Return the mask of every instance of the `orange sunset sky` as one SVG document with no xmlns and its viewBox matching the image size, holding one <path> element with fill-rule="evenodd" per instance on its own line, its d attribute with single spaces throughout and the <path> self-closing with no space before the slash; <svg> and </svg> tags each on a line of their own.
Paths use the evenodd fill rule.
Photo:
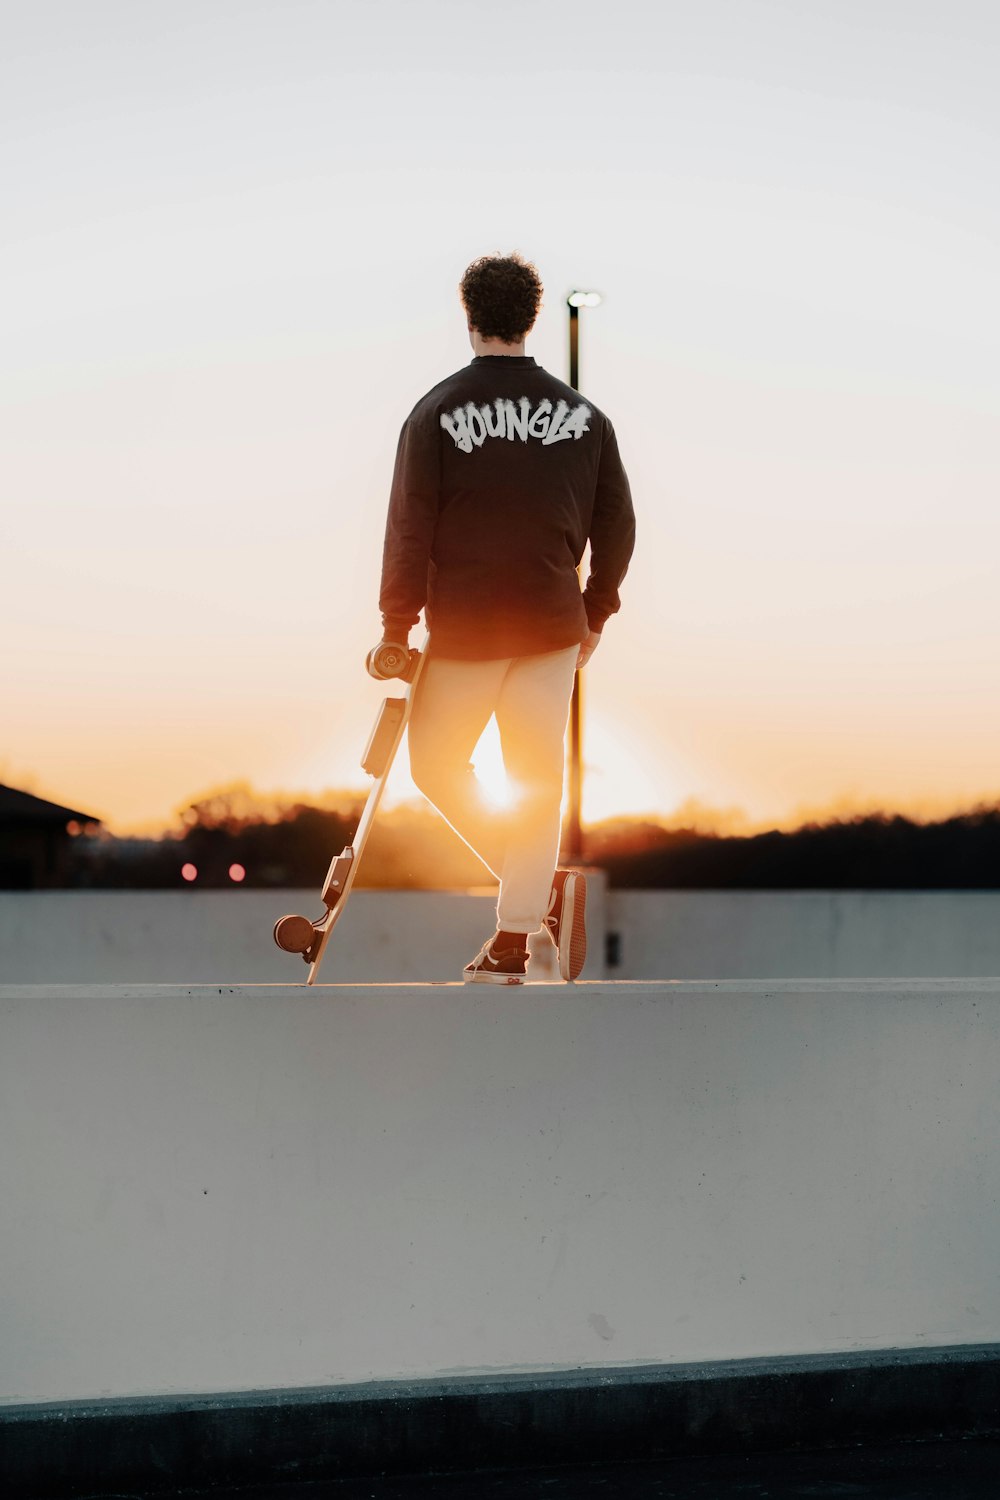
<svg viewBox="0 0 1000 1500">
<path fill-rule="evenodd" d="M 445 0 L 75 3 L 41 0 L 9 16 L 0 70 L 3 176 L 0 779 L 102 817 L 115 832 L 163 827 L 183 802 L 228 781 L 308 793 L 364 781 L 356 765 L 382 690 L 363 675 L 363 654 L 378 636 L 377 593 L 385 506 L 399 425 L 419 395 L 470 357 L 455 284 L 474 255 L 516 247 L 539 264 L 547 299 L 527 352 L 565 377 L 567 290 L 595 286 L 606 300 L 582 314 L 581 387 L 614 421 L 635 497 L 640 538 L 622 602 L 587 673 L 586 819 L 619 813 L 688 814 L 739 831 L 876 808 L 930 817 L 1000 799 L 1000 630 L 997 623 L 998 489 L 1000 9 L 966 0 L 730 0 L 470 6 Z"/>
</svg>

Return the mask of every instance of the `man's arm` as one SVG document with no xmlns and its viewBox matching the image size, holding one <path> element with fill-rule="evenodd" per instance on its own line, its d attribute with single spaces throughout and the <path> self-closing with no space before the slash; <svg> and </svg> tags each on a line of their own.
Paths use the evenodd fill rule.
<svg viewBox="0 0 1000 1500">
<path fill-rule="evenodd" d="M 589 649 L 587 659 L 596 646 L 607 618 L 620 608 L 619 585 L 624 577 L 633 552 L 635 537 L 635 517 L 628 480 L 622 465 L 613 428 L 607 423 L 602 442 L 596 491 L 589 539 L 591 547 L 590 570 L 583 596 L 591 635 L 580 651 Z"/>
<path fill-rule="evenodd" d="M 428 568 L 439 506 L 439 474 L 440 452 L 438 435 L 412 416 L 404 424 L 400 434 L 389 501 L 384 544 L 380 599 L 385 638 L 405 644 L 410 631 L 426 602 Z"/>
</svg>

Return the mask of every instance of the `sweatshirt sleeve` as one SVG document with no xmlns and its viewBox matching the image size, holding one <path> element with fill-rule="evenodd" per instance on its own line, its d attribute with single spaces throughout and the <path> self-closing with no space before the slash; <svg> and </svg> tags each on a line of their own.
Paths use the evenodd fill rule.
<svg viewBox="0 0 1000 1500">
<path fill-rule="evenodd" d="M 618 611 L 620 604 L 618 588 L 625 575 L 634 548 L 635 520 L 629 484 L 621 460 L 613 427 L 608 422 L 603 437 L 589 540 L 591 547 L 590 570 L 584 593 L 584 600 L 590 631 L 600 632 L 609 616 Z"/>
<path fill-rule="evenodd" d="M 440 467 L 439 434 L 413 415 L 404 423 L 399 439 L 389 501 L 383 552 L 380 603 L 385 630 L 395 637 L 409 631 L 426 603 L 428 570 L 439 507 Z"/>
</svg>

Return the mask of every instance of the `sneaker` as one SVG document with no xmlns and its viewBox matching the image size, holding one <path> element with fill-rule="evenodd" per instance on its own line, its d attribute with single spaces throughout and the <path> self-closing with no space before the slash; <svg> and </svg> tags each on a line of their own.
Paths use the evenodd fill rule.
<svg viewBox="0 0 1000 1500">
<path fill-rule="evenodd" d="M 575 871 L 557 870 L 554 877 L 549 908 L 543 923 L 557 949 L 559 971 L 562 978 L 571 981 L 576 979 L 582 971 L 586 958 L 586 879 L 582 873 Z"/>
<path fill-rule="evenodd" d="M 477 956 L 463 970 L 463 981 L 507 985 L 525 984 L 527 956 L 525 950 L 511 949 L 493 952 L 492 938 L 485 943 Z"/>
</svg>

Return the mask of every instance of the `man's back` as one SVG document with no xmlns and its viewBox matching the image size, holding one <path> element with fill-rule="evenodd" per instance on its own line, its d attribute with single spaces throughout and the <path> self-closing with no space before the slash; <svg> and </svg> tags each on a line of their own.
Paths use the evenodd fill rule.
<svg viewBox="0 0 1000 1500">
<path fill-rule="evenodd" d="M 407 617 L 426 590 L 427 617 L 438 652 L 452 658 L 485 659 L 547 652 L 580 643 L 618 607 L 617 586 L 631 551 L 634 531 L 630 496 L 611 424 L 599 410 L 529 357 L 481 356 L 434 387 L 413 409 L 401 432 L 387 526 L 382 608 L 387 616 Z M 586 596 L 581 595 L 576 571 L 589 537 L 592 541 L 593 565 Z M 426 574 L 418 576 L 425 547 Z"/>
</svg>

